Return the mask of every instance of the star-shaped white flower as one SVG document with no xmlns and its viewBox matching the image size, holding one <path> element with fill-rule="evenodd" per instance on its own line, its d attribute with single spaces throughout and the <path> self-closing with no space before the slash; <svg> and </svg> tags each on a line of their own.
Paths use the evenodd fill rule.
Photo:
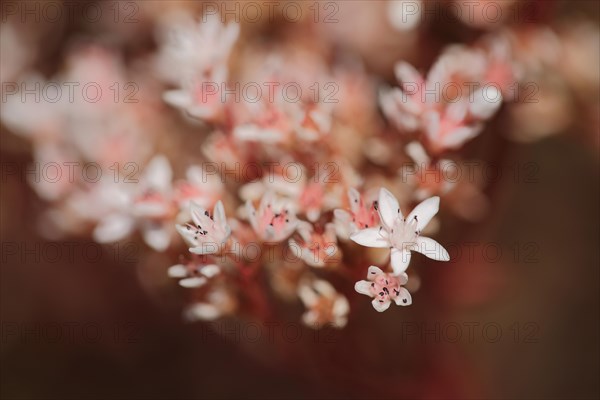
<svg viewBox="0 0 600 400">
<path fill-rule="evenodd" d="M 369 247 L 384 248 L 389 247 L 391 251 L 391 263 L 395 276 L 403 273 L 408 267 L 411 256 L 411 251 L 417 251 L 432 259 L 440 261 L 449 261 L 449 255 L 445 248 L 436 241 L 430 238 L 420 236 L 420 233 L 438 211 L 440 198 L 436 196 L 429 198 L 418 204 L 406 218 L 402 214 L 397 199 L 385 188 L 380 189 L 378 204 L 378 210 L 382 226 L 377 228 L 370 228 L 359 231 L 351 235 L 351 239 L 357 243 Z"/>
<path fill-rule="evenodd" d="M 222 202 L 218 201 L 215 206 L 213 211 L 213 215 L 196 203 L 191 202 L 191 215 L 193 222 L 185 225 L 176 225 L 176 229 L 184 239 L 190 246 L 189 251 L 195 254 L 214 254 L 219 252 L 231 234 L 231 229 L 227 222 Z"/>
<path fill-rule="evenodd" d="M 397 276 L 385 273 L 379 268 L 375 266 L 370 266 L 367 275 L 367 280 L 363 280 L 356 282 L 355 289 L 358 293 L 373 297 L 372 303 L 373 307 L 379 312 L 387 310 L 392 302 L 400 306 L 408 306 L 413 302 L 410 294 L 407 289 L 403 287 L 408 281 L 408 277 L 406 273 L 402 273 Z"/>
</svg>

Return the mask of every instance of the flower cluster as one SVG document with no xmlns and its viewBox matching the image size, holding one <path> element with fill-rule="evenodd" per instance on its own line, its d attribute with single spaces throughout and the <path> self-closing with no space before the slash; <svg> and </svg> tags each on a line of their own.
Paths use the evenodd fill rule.
<svg viewBox="0 0 600 400">
<path fill-rule="evenodd" d="M 105 44 L 82 42 L 66 50 L 66 59 L 49 80 L 30 68 L 36 51 L 26 46 L 10 25 L 2 25 L 2 45 L 14 51 L 14 58 L 2 57 L 2 72 L 16 81 L 7 87 L 1 121 L 10 131 L 30 142 L 35 166 L 43 173 L 48 165 L 60 166 L 56 180 L 28 174 L 33 189 L 47 204 L 40 223 L 40 232 L 53 240 L 69 235 L 87 235 L 99 243 L 140 239 L 154 252 L 162 252 L 174 264 L 165 272 L 191 295 L 183 315 L 190 320 L 209 320 L 229 316 L 270 320 L 280 311 L 273 298 L 305 310 L 296 316 L 311 327 L 342 327 L 351 322 L 351 311 L 362 294 L 371 297 L 374 309 L 382 313 L 392 304 L 410 306 L 421 270 L 433 261 L 449 262 L 447 221 L 456 218 L 477 223 L 490 211 L 485 182 L 471 179 L 471 173 L 449 180 L 446 171 L 472 163 L 474 151 L 462 151 L 467 143 L 493 137 L 501 117 L 511 139 L 529 141 L 555 133 L 572 123 L 573 116 L 563 106 L 567 98 L 598 94 L 598 74 L 587 68 L 598 48 L 582 46 L 580 38 L 599 34 L 590 24 L 561 31 L 537 26 L 496 29 L 482 21 L 462 21 L 467 25 L 491 30 L 476 41 L 446 45 L 437 57 L 421 57 L 418 35 L 419 14 L 406 19 L 404 1 L 386 3 L 387 16 L 373 16 L 373 24 L 323 24 L 265 40 L 265 27 L 229 22 L 214 12 L 194 18 L 188 13 L 151 12 L 157 46 L 127 52 L 128 58 Z M 71 87 L 73 82 L 89 83 L 101 89 L 102 96 L 90 100 L 88 90 L 77 96 L 49 96 L 48 88 Z M 545 107 L 526 100 L 527 79 L 534 77 L 544 87 Z M 386 62 L 378 37 L 392 38 L 408 48 Z M 357 2 L 347 2 L 343 10 L 361 7 Z M 89 178 L 89 165 L 102 172 Z M 31 88 L 42 88 L 35 100 Z"/>
</svg>

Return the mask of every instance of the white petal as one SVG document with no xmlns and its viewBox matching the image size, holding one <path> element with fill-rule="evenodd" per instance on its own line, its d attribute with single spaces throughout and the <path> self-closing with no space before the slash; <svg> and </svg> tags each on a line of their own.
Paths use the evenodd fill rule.
<svg viewBox="0 0 600 400">
<path fill-rule="evenodd" d="M 157 155 L 148 164 L 144 173 L 144 180 L 147 185 L 154 189 L 161 191 L 167 191 L 171 187 L 172 175 L 172 170 L 168 159 L 162 155 Z"/>
<path fill-rule="evenodd" d="M 337 293 L 334 287 L 327 281 L 319 279 L 320 280 L 315 280 L 313 283 L 313 288 L 320 294 L 327 297 L 333 298 Z"/>
<path fill-rule="evenodd" d="M 168 276 L 174 278 L 182 278 L 187 276 L 187 269 L 184 265 L 180 264 L 179 264 L 171 266 L 168 270 Z"/>
<path fill-rule="evenodd" d="M 463 122 L 467 115 L 469 108 L 467 101 L 458 101 L 456 102 L 450 103 L 446 110 L 445 116 L 453 121 L 459 123 Z"/>
<path fill-rule="evenodd" d="M 383 272 L 379 267 L 375 266 L 370 266 L 368 270 L 367 279 L 372 280 L 378 275 L 383 274 Z"/>
<path fill-rule="evenodd" d="M 348 198 L 350 202 L 350 207 L 353 212 L 357 212 L 359 207 L 360 201 L 360 194 L 356 189 L 352 188 L 351 187 L 348 191 Z"/>
<path fill-rule="evenodd" d="M 438 196 L 434 196 L 423 201 L 415 207 L 406 219 L 407 223 L 412 221 L 413 217 L 417 219 L 417 230 L 421 231 L 437 213 L 439 209 L 440 198 Z"/>
<path fill-rule="evenodd" d="M 213 277 L 221 272 L 221 268 L 217 265 L 213 264 L 204 266 L 200 269 L 200 273 L 209 278 Z"/>
<path fill-rule="evenodd" d="M 198 246 L 189 248 L 189 251 L 194 254 L 203 255 L 213 254 L 217 253 L 220 249 L 220 247 L 217 243 L 211 242 L 203 242 L 205 243 L 200 243 Z"/>
<path fill-rule="evenodd" d="M 203 285 L 208 281 L 205 277 L 190 277 L 192 278 L 188 278 L 180 280 L 179 283 L 182 287 L 189 288 L 195 288 L 199 287 Z"/>
<path fill-rule="evenodd" d="M 467 141 L 473 138 L 479 134 L 483 128 L 483 125 L 479 124 L 473 124 L 466 126 L 462 126 L 452 131 L 445 134 L 442 141 L 441 145 L 448 148 L 454 148 L 458 147 Z"/>
<path fill-rule="evenodd" d="M 185 108 L 189 107 L 192 103 L 192 99 L 189 93 L 185 90 L 168 90 L 163 95 L 163 100 L 167 103 L 173 106 L 181 108 Z"/>
<path fill-rule="evenodd" d="M 257 232 L 258 230 L 258 218 L 256 214 L 256 210 L 250 200 L 248 200 L 245 204 L 248 219 L 254 231 Z"/>
<path fill-rule="evenodd" d="M 423 80 L 423 78 L 419 72 L 410 64 L 404 61 L 400 61 L 395 64 L 394 69 L 395 75 L 397 80 L 402 83 L 420 84 Z"/>
<path fill-rule="evenodd" d="M 152 225 L 144 227 L 143 233 L 143 237 L 147 245 L 157 251 L 161 252 L 166 250 L 169 246 L 171 239 L 171 235 L 169 230 L 164 228 L 162 225 Z"/>
<path fill-rule="evenodd" d="M 195 239 L 194 238 L 194 234 L 192 231 L 188 230 L 186 226 L 178 225 L 175 226 L 175 227 L 177 231 L 188 245 L 193 246 L 197 244 Z"/>
<path fill-rule="evenodd" d="M 214 208 L 213 215 L 214 213 L 214 220 L 217 225 L 221 227 L 225 230 L 225 229 L 227 225 L 227 221 L 224 210 L 223 203 L 219 200 L 216 204 Z"/>
<path fill-rule="evenodd" d="M 435 143 L 439 144 L 440 137 L 439 130 L 440 130 L 441 118 L 439 112 L 435 111 L 430 111 L 425 114 L 423 118 L 425 127 L 425 132 L 430 140 Z"/>
<path fill-rule="evenodd" d="M 346 326 L 348 320 L 346 316 L 339 316 L 334 318 L 332 322 L 332 326 L 336 328 L 340 329 Z"/>
<path fill-rule="evenodd" d="M 338 209 L 334 209 L 334 223 L 336 231 L 337 236 L 341 239 L 347 240 L 354 231 L 351 226 L 352 222 L 350 213 L 344 210 Z"/>
<path fill-rule="evenodd" d="M 429 258 L 439 261 L 449 261 L 450 259 L 449 255 L 447 251 L 443 246 L 433 239 L 426 237 L 418 237 L 416 241 L 417 241 L 417 247 L 413 249 L 423 254 Z"/>
<path fill-rule="evenodd" d="M 484 120 L 488 119 L 496 113 L 502 103 L 502 95 L 496 86 L 491 85 L 477 90 L 473 95 L 473 101 L 470 105 L 469 110 L 471 114 L 477 118 Z"/>
<path fill-rule="evenodd" d="M 384 248 L 389 247 L 389 241 L 387 237 L 387 232 L 381 228 L 369 228 L 358 231 L 350 236 L 351 240 L 359 244 L 367 247 Z"/>
<path fill-rule="evenodd" d="M 397 200 L 394 195 L 384 188 L 381 188 L 379 193 L 378 206 L 379 213 L 383 224 L 388 230 L 392 228 L 395 220 L 399 217 L 401 218 L 403 217 Z"/>
<path fill-rule="evenodd" d="M 203 303 L 196 303 L 187 308 L 184 315 L 186 319 L 191 321 L 200 320 L 213 320 L 221 316 L 221 312 L 218 308 L 211 304 Z"/>
<path fill-rule="evenodd" d="M 378 298 L 374 298 L 376 299 L 373 299 L 372 304 L 376 311 L 381 312 L 382 312 L 388 309 L 391 303 L 389 300 L 379 300 Z"/>
<path fill-rule="evenodd" d="M 392 268 L 394 272 L 394 275 L 398 275 L 404 272 L 407 268 L 409 264 L 411 259 L 411 255 L 410 251 L 406 251 L 400 250 L 394 248 L 391 252 L 391 262 Z"/>
<path fill-rule="evenodd" d="M 337 318 L 339 318 L 343 317 L 348 314 L 350 308 L 348 300 L 343 296 L 338 296 L 334 303 L 332 310 L 333 315 Z"/>
<path fill-rule="evenodd" d="M 314 222 L 318 220 L 320 216 L 320 210 L 318 209 L 311 209 L 306 212 L 307 218 L 309 221 Z"/>
<path fill-rule="evenodd" d="M 313 289 L 309 286 L 305 284 L 302 285 L 298 287 L 298 295 L 306 307 L 310 307 L 317 303 L 318 301 L 318 296 Z"/>
<path fill-rule="evenodd" d="M 416 141 L 412 141 L 404 148 L 407 153 L 419 167 L 423 167 L 430 164 L 430 159 L 422 145 Z"/>
<path fill-rule="evenodd" d="M 399 280 L 401 285 L 405 285 L 408 281 L 408 277 L 406 273 L 402 273 L 398 275 Z"/>
<path fill-rule="evenodd" d="M 319 327 L 318 324 L 318 315 L 319 314 L 314 311 L 310 310 L 303 314 L 302 319 L 303 323 L 307 326 L 316 329 Z"/>
<path fill-rule="evenodd" d="M 305 221 L 298 221 L 297 230 L 297 231 L 300 235 L 303 241 L 308 242 L 310 242 L 312 237 L 313 229 L 313 225 Z"/>
<path fill-rule="evenodd" d="M 114 214 L 107 217 L 96 226 L 93 233 L 94 240 L 100 243 L 108 243 L 117 241 L 125 237 L 133 230 L 134 224 L 134 220 L 128 216 L 120 214 Z"/>
<path fill-rule="evenodd" d="M 355 291 L 361 294 L 370 296 L 372 298 L 370 289 L 371 287 L 371 282 L 365 280 L 361 280 L 361 281 L 356 282 L 354 287 Z"/>
<path fill-rule="evenodd" d="M 210 220 L 206 215 L 206 209 L 195 202 L 190 202 L 190 212 L 194 225 L 207 226 Z"/>
<path fill-rule="evenodd" d="M 412 298 L 408 290 L 403 287 L 399 289 L 399 295 L 396 297 L 395 302 L 398 305 L 403 306 L 407 306 L 412 304 Z"/>
</svg>

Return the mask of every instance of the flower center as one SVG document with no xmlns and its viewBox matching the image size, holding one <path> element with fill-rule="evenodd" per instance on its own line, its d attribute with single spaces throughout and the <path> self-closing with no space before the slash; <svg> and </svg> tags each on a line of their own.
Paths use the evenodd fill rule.
<svg viewBox="0 0 600 400">
<path fill-rule="evenodd" d="M 417 222 L 418 224 L 417 216 L 416 216 L 409 221 L 405 220 L 407 219 L 397 218 L 394 222 L 393 227 L 391 231 L 391 235 L 390 239 L 393 246 L 398 249 L 403 249 L 407 250 L 411 247 L 416 246 L 416 240 L 420 233 L 417 229 Z"/>
</svg>

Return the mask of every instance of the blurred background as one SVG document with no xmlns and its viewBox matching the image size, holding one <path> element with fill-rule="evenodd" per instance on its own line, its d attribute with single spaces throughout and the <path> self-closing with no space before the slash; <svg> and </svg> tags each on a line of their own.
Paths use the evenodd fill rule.
<svg viewBox="0 0 600 400">
<path fill-rule="evenodd" d="M 599 123 L 599 3 L 592 1 L 480 1 L 478 6 L 501 11 L 503 18 L 481 18 L 477 7 L 470 17 L 461 1 L 422 2 L 362 1 L 280 2 L 281 9 L 292 2 L 305 16 L 296 18 L 276 11 L 269 19 L 267 2 L 255 2 L 264 17 L 254 20 L 246 2 L 131 1 L 115 2 L 7 1 L 2 3 L 1 53 L 2 106 L 1 121 L 1 305 L 2 331 L 0 385 L 3 399 L 72 398 L 510 398 L 599 398 L 599 371 Z M 61 182 L 37 189 L 30 180 L 33 161 L 73 160 L 39 145 L 46 139 L 21 133 L 22 121 L 52 136 L 56 113 L 47 106 L 6 110 L 16 84 L 35 74 L 75 81 L 90 78 L 136 82 L 133 89 L 117 86 L 140 101 L 98 114 L 96 126 L 120 120 L 115 139 L 135 137 L 130 147 L 91 141 L 80 146 L 107 159 L 147 162 L 150 154 L 160 152 L 169 156 L 176 175 L 183 175 L 186 165 L 197 158 L 208 128 L 190 123 L 160 98 L 169 85 L 154 68 L 165 17 L 181 13 L 197 18 L 213 8 L 242 27 L 238 43 L 246 52 L 234 50 L 229 69 L 239 77 L 267 48 L 290 54 L 304 72 L 323 58 L 326 63 L 360 63 L 363 73 L 379 84 L 394 84 L 393 63 L 404 59 L 426 72 L 444 47 L 452 43 L 472 43 L 489 33 L 509 31 L 520 47 L 520 61 L 528 66 L 528 81 L 536 84 L 539 103 L 518 103 L 502 108 L 483 134 L 465 146 L 461 153 L 496 165 L 500 174 L 482 190 L 490 202 L 490 213 L 476 222 L 455 218 L 443 219 L 440 243 L 446 243 L 453 261 L 439 266 L 425 261 L 419 266 L 421 286 L 410 307 L 379 314 L 366 302 L 355 301 L 346 328 L 315 330 L 299 325 L 300 304 L 277 306 L 280 319 L 272 321 L 271 334 L 264 330 L 264 323 L 231 316 L 216 321 L 188 323 L 181 318 L 186 292 L 166 276 L 167 268 L 177 262 L 178 251 L 152 252 L 139 234 L 109 245 L 93 242 L 88 224 L 70 220 L 53 192 Z M 361 119 L 362 102 L 377 97 L 359 87 L 341 99 L 341 106 L 358 110 L 355 119 Z M 83 212 L 92 214 L 102 206 L 92 199 L 82 201 Z M 136 128 L 121 124 L 120 115 L 130 115 Z M 405 12 L 399 20 L 393 9 L 404 2 Z M 85 133 L 95 128 L 87 119 Z M 360 130 L 363 120 L 351 123 Z"/>
</svg>

